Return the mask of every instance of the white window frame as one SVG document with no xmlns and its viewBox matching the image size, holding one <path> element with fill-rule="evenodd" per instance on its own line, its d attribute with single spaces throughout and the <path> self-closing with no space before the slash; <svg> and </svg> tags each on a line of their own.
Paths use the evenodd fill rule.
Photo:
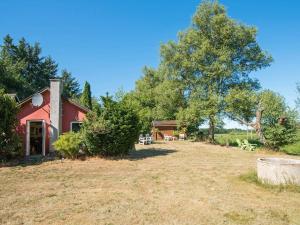
<svg viewBox="0 0 300 225">
<path fill-rule="evenodd" d="M 30 123 L 33 122 L 42 122 L 42 155 L 45 156 L 46 154 L 45 148 L 46 144 L 46 124 L 45 120 L 41 120 L 43 119 L 39 120 L 27 120 L 26 123 L 26 156 L 30 156 Z"/>
<path fill-rule="evenodd" d="M 75 123 L 80 124 L 84 123 L 81 121 L 80 121 L 74 121 L 70 122 L 70 131 L 73 132 L 72 128 L 73 124 L 77 124 Z"/>
</svg>

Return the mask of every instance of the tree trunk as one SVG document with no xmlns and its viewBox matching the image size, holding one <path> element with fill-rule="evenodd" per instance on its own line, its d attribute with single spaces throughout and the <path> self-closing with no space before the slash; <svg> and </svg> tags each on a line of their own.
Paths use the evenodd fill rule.
<svg viewBox="0 0 300 225">
<path fill-rule="evenodd" d="M 209 119 L 209 140 L 212 144 L 213 143 L 215 142 L 214 133 L 215 135 L 215 127 L 214 120 L 213 116 L 210 116 Z"/>
<path fill-rule="evenodd" d="M 242 124 L 249 126 L 255 129 L 255 131 L 259 138 L 259 141 L 264 145 L 266 144 L 266 140 L 264 135 L 263 132 L 261 125 L 262 115 L 264 110 L 259 107 L 256 112 L 256 121 L 253 123 L 246 122 L 246 121 L 240 118 L 234 118 Z"/>
<path fill-rule="evenodd" d="M 266 144 L 266 140 L 261 127 L 261 123 L 262 115 L 263 111 L 261 110 L 257 110 L 256 113 L 256 121 L 254 126 L 252 127 L 254 128 L 256 132 L 259 137 L 260 142 L 265 145 Z"/>
</svg>

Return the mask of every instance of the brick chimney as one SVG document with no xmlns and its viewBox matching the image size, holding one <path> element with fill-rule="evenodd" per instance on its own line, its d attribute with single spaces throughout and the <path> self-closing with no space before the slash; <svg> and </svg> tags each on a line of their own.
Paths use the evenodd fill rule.
<svg viewBox="0 0 300 225">
<path fill-rule="evenodd" d="M 61 133 L 62 121 L 62 97 L 61 99 L 62 94 L 62 90 L 63 88 L 61 79 L 50 79 L 50 144 L 49 148 L 50 150 L 50 154 L 54 152 L 55 150 L 53 144 L 58 138 Z"/>
</svg>

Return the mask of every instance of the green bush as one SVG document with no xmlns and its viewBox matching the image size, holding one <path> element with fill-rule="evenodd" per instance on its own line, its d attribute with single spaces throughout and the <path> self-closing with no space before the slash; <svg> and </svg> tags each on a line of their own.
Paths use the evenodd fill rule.
<svg viewBox="0 0 300 225">
<path fill-rule="evenodd" d="M 297 137 L 297 131 L 295 115 L 291 114 L 294 112 L 289 112 L 284 123 L 280 124 L 278 122 L 264 128 L 264 134 L 266 138 L 267 144 L 267 146 L 273 149 L 278 149 L 282 146 L 294 143 L 296 141 Z"/>
<path fill-rule="evenodd" d="M 134 111 L 127 107 L 121 102 L 117 102 L 113 101 L 110 97 L 102 97 L 103 105 L 99 113 L 93 112 L 88 114 L 87 118 L 83 125 L 84 139 L 87 147 L 91 153 L 95 155 L 110 156 L 120 156 L 128 154 L 130 150 L 134 148 L 134 145 L 138 138 L 139 132 L 139 122 L 138 117 Z"/>
<path fill-rule="evenodd" d="M 300 141 L 298 142 L 297 142 L 293 144 L 282 147 L 282 150 L 286 153 L 292 155 L 300 155 Z"/>
<path fill-rule="evenodd" d="M 64 157 L 68 158 L 72 158 L 72 159 L 76 158 L 83 153 L 83 141 L 81 133 L 68 132 L 60 136 L 59 138 L 54 144 L 55 149 Z"/>
<path fill-rule="evenodd" d="M 0 90 L 0 159 L 8 159 L 17 157 L 20 153 L 21 146 L 20 142 L 20 138 L 18 136 L 15 131 L 17 123 L 17 116 L 18 110 L 19 110 L 15 101 L 5 94 L 3 90 Z"/>
<path fill-rule="evenodd" d="M 297 137 L 297 141 L 293 143 L 286 145 L 281 148 L 281 150 L 288 154 L 295 155 L 300 155 L 300 131 L 298 128 Z"/>
</svg>

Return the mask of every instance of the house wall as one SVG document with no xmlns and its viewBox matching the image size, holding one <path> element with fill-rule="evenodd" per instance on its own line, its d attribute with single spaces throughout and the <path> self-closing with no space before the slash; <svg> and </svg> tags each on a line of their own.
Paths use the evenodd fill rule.
<svg viewBox="0 0 300 225">
<path fill-rule="evenodd" d="M 71 126 L 71 122 L 78 121 L 82 121 L 84 120 L 86 116 L 86 112 L 81 109 L 73 104 L 66 100 L 63 100 L 62 117 L 62 133 L 64 133 L 70 131 Z"/>
<path fill-rule="evenodd" d="M 49 139 L 50 135 L 49 131 L 50 119 L 50 92 L 48 91 L 44 91 L 46 92 L 42 93 L 43 97 L 43 104 L 39 107 L 33 107 L 31 103 L 31 101 L 24 103 L 20 109 L 20 111 L 17 116 L 19 123 L 17 129 L 17 131 L 21 137 L 22 142 L 24 151 L 24 155 L 25 154 L 26 148 L 26 123 L 27 121 L 36 120 L 45 120 L 46 128 L 46 144 L 45 149 L 47 154 L 49 151 Z"/>
<path fill-rule="evenodd" d="M 165 135 L 169 136 L 173 136 L 173 131 L 174 131 L 178 128 L 175 126 L 156 126 L 155 128 L 159 129 L 159 132 L 157 134 L 157 140 L 163 140 Z M 155 139 L 156 139 L 156 135 L 154 132 L 153 137 Z"/>
<path fill-rule="evenodd" d="M 17 131 L 21 137 L 23 145 L 24 155 L 26 151 L 26 125 L 27 121 L 36 120 L 45 120 L 46 128 L 46 144 L 45 146 L 46 154 L 49 153 L 50 133 L 50 93 L 48 90 L 42 93 L 43 97 L 43 104 L 39 107 L 33 107 L 30 101 L 24 103 L 20 109 L 20 111 L 17 116 L 19 123 L 17 129 Z M 63 100 L 62 109 L 62 133 L 70 131 L 70 123 L 73 121 L 83 121 L 85 117 L 86 113 L 85 111 L 67 101 L 68 100 Z"/>
</svg>

